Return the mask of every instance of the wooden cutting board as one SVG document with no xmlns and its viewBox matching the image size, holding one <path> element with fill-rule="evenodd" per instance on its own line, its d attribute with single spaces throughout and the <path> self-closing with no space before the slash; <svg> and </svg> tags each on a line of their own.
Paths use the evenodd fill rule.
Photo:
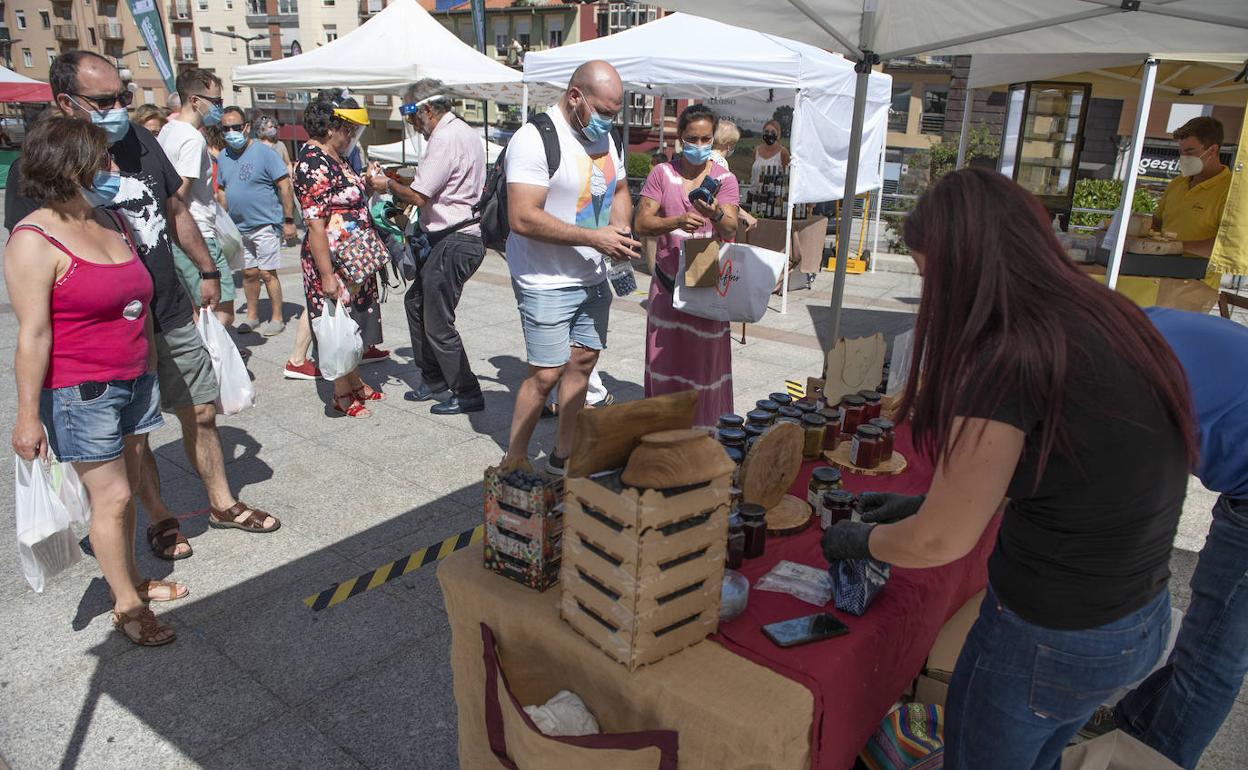
<svg viewBox="0 0 1248 770">
<path fill-rule="evenodd" d="M 662 431 L 692 428 L 697 401 L 697 391 L 684 391 L 678 393 L 627 402 L 606 407 L 582 410 L 578 417 L 572 453 L 568 460 L 566 475 L 570 478 L 587 476 L 600 471 L 624 467 L 643 435 Z"/>
<path fill-rule="evenodd" d="M 812 509 L 807 501 L 791 495 L 786 494 L 777 506 L 767 511 L 766 516 L 766 525 L 768 534 L 777 536 L 792 535 L 802 532 L 809 526 L 812 520 Z"/>
<path fill-rule="evenodd" d="M 889 459 L 881 462 L 876 468 L 868 469 L 854 465 L 850 459 L 852 441 L 842 441 L 835 450 L 826 451 L 822 454 L 828 462 L 846 472 L 869 476 L 881 476 L 896 475 L 904 472 L 907 466 L 907 461 L 903 454 L 895 450 Z"/>
<path fill-rule="evenodd" d="M 758 504 L 769 510 L 778 505 L 787 493 L 798 473 L 802 462 L 802 451 L 804 432 L 800 426 L 790 423 L 777 423 L 760 436 L 749 450 L 739 472 L 739 484 L 744 502 Z"/>
</svg>

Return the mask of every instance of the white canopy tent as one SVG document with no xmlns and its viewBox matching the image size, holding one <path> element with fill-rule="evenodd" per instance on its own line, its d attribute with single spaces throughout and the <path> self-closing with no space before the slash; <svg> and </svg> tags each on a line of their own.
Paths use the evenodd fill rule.
<svg viewBox="0 0 1248 770">
<path fill-rule="evenodd" d="M 417 0 L 396 0 L 358 28 L 334 41 L 296 56 L 265 63 L 235 67 L 232 78 L 236 85 L 258 87 L 308 89 L 343 87 L 357 92 L 399 94 L 409 85 L 426 78 L 442 81 L 454 94 L 464 98 L 489 99 L 512 103 L 524 102 L 527 90 L 518 72 L 479 52 L 460 40 L 420 6 Z M 551 98 L 551 89 L 546 89 L 542 97 Z"/>
<path fill-rule="evenodd" d="M 886 59 L 919 54 L 1045 53 L 1050 54 L 1135 54 L 1140 51 L 1168 51 L 1159 58 L 1200 61 L 1216 54 L 1234 54 L 1244 50 L 1248 21 L 1243 0 L 997 0 L 988 4 L 979 0 L 788 0 L 787 5 L 776 3 L 725 3 L 720 0 L 664 0 L 665 8 L 711 15 L 746 26 L 842 51 L 859 63 L 851 146 L 853 151 L 860 146 L 870 67 Z M 837 340 L 845 279 L 843 258 L 848 239 L 839 239 L 837 270 L 832 299 L 833 317 L 830 339 Z M 1141 145 L 1137 129 L 1123 202 L 1124 207 L 1132 200 Z M 1150 96 L 1155 84 L 1156 58 L 1150 58 L 1140 92 Z M 850 151 L 846 174 L 850 186 L 856 183 L 860 165 L 859 153 Z M 1117 276 L 1121 243 L 1110 260 L 1107 279 L 1111 288 Z M 1141 99 L 1136 129 L 1146 124 L 1148 97 Z M 852 207 L 843 207 L 841 231 L 847 233 L 852 219 Z"/>
<path fill-rule="evenodd" d="M 416 162 L 424 158 L 426 147 L 426 142 L 423 136 L 409 134 L 403 141 L 380 145 L 371 146 L 367 148 L 367 155 L 370 161 L 395 164 Z M 485 147 L 487 164 L 493 164 L 503 149 L 501 145 L 486 141 L 482 136 L 481 140 Z"/>
<path fill-rule="evenodd" d="M 524 81 L 530 83 L 566 83 L 578 65 L 593 59 L 607 60 L 618 70 L 627 90 L 668 98 L 711 100 L 771 94 L 779 104 L 793 101 L 794 118 L 790 142 L 791 159 L 785 252 L 790 251 L 793 205 L 843 199 L 845 193 L 856 80 L 853 64 L 842 57 L 811 45 L 693 15 L 677 13 L 603 38 L 527 54 L 524 64 Z M 878 162 L 887 135 L 887 117 L 891 94 L 891 77 L 873 72 L 867 86 L 861 138 L 857 145 L 864 173 L 855 175 L 853 189 L 860 194 L 881 185 Z M 787 268 L 781 312 L 787 310 Z M 714 45 L 698 45 L 696 41 L 714 41 Z"/>
</svg>

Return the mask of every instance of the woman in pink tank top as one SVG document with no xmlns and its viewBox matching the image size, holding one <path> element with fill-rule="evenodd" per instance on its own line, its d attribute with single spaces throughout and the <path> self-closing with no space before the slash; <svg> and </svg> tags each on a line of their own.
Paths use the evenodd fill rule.
<svg viewBox="0 0 1248 770">
<path fill-rule="evenodd" d="M 120 178 L 108 154 L 105 132 L 87 121 L 58 115 L 41 119 L 27 136 L 22 158 L 22 193 L 43 205 L 12 229 L 5 253 L 4 272 L 11 303 L 19 323 L 16 365 L 18 413 L 12 441 L 15 452 L 26 461 L 47 458 L 49 447 L 62 462 L 72 462 L 89 495 L 91 506 L 90 544 L 114 597 L 113 625 L 137 645 L 152 646 L 173 642 L 174 630 L 156 619 L 146 602 L 179 599 L 189 593 L 184 585 L 141 578 L 137 570 L 134 548 L 135 516 L 131 480 L 138 478 L 148 433 L 161 425 L 150 304 L 153 289 L 150 275 L 138 256 L 122 218 L 104 208 L 117 193 Z"/>
</svg>

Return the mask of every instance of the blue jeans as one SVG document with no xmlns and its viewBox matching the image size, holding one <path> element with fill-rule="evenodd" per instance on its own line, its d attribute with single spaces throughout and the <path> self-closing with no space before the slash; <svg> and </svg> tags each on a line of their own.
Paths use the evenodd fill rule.
<svg viewBox="0 0 1248 770">
<path fill-rule="evenodd" d="M 124 436 L 149 433 L 164 424 L 159 407 L 160 393 L 157 377 L 150 372 L 132 380 L 116 380 L 105 383 L 92 383 L 42 390 L 40 396 L 40 416 L 48 435 L 50 448 L 62 462 L 102 462 L 114 459 L 122 455 Z"/>
<path fill-rule="evenodd" d="M 945 769 L 950 770 L 1051 770 L 1059 767 L 1063 748 L 1103 701 L 1116 691 L 1146 676 L 1163 653 L 1170 626 L 1169 593 L 1165 588 L 1142 608 L 1113 623 L 1086 630 L 1055 630 L 1028 623 L 1003 605 L 989 585 L 977 623 L 972 627 L 956 665 L 947 698 Z"/>
<path fill-rule="evenodd" d="M 526 346 L 527 363 L 537 367 L 558 367 L 568 363 L 572 344 L 592 351 L 605 349 L 609 314 L 613 293 L 607 279 L 594 286 L 583 287 L 578 286 L 549 289 L 525 289 L 513 280 L 513 290 L 517 299 Z"/>
<path fill-rule="evenodd" d="M 1222 495 L 1213 509 L 1213 522 L 1191 579 L 1191 602 L 1180 629 L 1169 663 L 1157 671 L 1120 702 L 1115 712 L 1120 727 L 1184 768 L 1195 768 L 1203 752 L 1227 716 L 1248 672 L 1248 498 L 1235 499 Z"/>
</svg>

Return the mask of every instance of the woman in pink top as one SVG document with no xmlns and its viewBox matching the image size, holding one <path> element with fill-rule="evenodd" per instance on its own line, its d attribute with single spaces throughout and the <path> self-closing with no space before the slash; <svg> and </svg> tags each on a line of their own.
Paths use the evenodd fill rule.
<svg viewBox="0 0 1248 770">
<path fill-rule="evenodd" d="M 670 162 L 653 167 L 642 189 L 636 216 L 635 230 L 638 235 L 657 237 L 655 280 L 651 281 L 647 334 L 645 393 L 646 397 L 693 389 L 699 394 L 694 423 L 700 426 L 714 426 L 719 415 L 733 410 L 729 324 L 686 314 L 672 308 L 672 295 L 679 265 L 681 244 L 690 237 L 713 237 L 725 241 L 735 240 L 739 195 L 737 179 L 725 168 L 711 161 L 712 146 L 718 119 L 709 106 L 691 105 L 682 112 L 677 125 L 683 152 Z M 709 176 L 721 184 L 717 196 L 708 204 L 701 201 L 691 202 L 688 195 Z"/>
<path fill-rule="evenodd" d="M 113 625 L 133 642 L 150 647 L 174 641 L 174 629 L 157 621 L 146 602 L 180 599 L 189 593 L 181 584 L 140 578 L 135 560 L 135 509 L 132 498 L 149 432 L 162 425 L 149 306 L 153 284 L 120 217 L 104 208 L 119 191 L 120 178 L 109 156 L 105 131 L 83 120 L 56 115 L 40 120 L 28 135 L 23 152 L 22 192 L 43 205 L 13 228 L 5 253 L 4 270 L 9 297 L 19 322 L 15 367 L 19 410 L 11 444 L 25 461 L 47 458 L 49 447 L 62 462 L 72 462 L 88 493 L 91 505 L 90 543 L 114 597 Z"/>
</svg>

